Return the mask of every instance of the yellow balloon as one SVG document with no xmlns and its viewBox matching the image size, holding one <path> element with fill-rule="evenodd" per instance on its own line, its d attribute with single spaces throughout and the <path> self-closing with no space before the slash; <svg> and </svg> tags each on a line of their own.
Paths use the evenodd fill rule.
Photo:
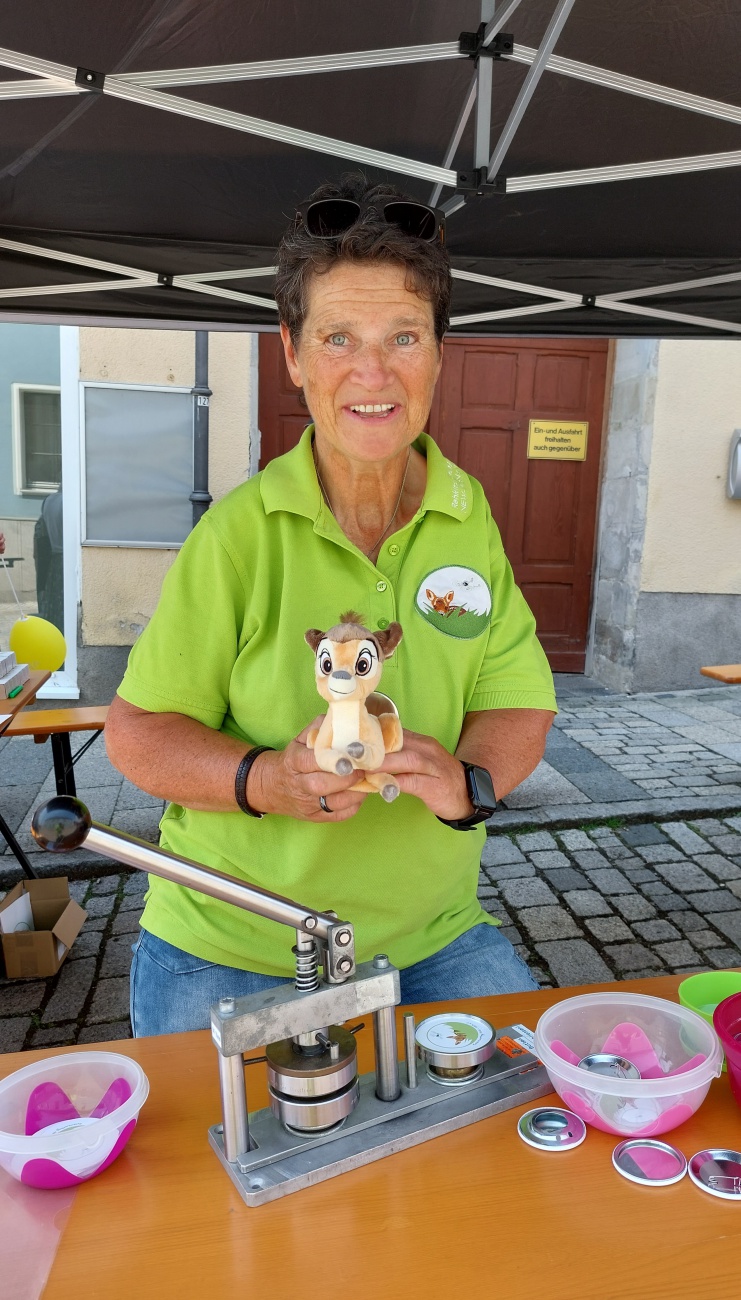
<svg viewBox="0 0 741 1300">
<path fill-rule="evenodd" d="M 9 641 L 9 648 L 14 652 L 19 663 L 26 663 L 33 670 L 57 671 L 62 665 L 66 656 L 66 644 L 64 636 L 54 624 L 38 616 L 28 616 L 16 621 L 10 632 Z"/>
</svg>

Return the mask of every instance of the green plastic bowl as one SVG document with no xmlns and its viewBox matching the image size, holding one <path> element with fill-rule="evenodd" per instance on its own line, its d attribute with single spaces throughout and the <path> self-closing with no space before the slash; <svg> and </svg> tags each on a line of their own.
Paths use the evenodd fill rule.
<svg viewBox="0 0 741 1300">
<path fill-rule="evenodd" d="M 680 983 L 678 987 L 679 1000 L 682 1005 L 702 1016 L 709 1024 L 713 1025 L 713 1014 L 718 1004 L 734 994 L 741 992 L 741 972 L 731 971 L 719 971 L 702 973 L 691 976 Z M 726 1071 L 725 1057 L 722 1071 Z"/>
</svg>

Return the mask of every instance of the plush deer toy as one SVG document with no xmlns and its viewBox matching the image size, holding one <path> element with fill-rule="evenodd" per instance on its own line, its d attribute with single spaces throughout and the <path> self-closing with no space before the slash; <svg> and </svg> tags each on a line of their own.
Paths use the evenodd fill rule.
<svg viewBox="0 0 741 1300">
<path fill-rule="evenodd" d="M 366 775 L 351 788 L 367 792 L 379 792 L 387 802 L 393 801 L 401 791 L 393 775 L 375 772 L 387 753 L 401 751 L 403 740 L 402 727 L 394 705 L 387 697 L 374 691 L 380 680 L 384 658 L 389 657 L 402 638 L 402 627 L 394 621 L 386 630 L 373 632 L 362 625 L 362 616 L 350 611 L 340 617 L 340 623 L 326 631 L 311 629 L 306 632 L 305 639 L 314 652 L 317 689 L 330 706 L 320 727 L 309 730 L 307 745 L 314 750 L 317 764 L 323 770 L 346 776 L 354 769 L 362 769 Z"/>
</svg>

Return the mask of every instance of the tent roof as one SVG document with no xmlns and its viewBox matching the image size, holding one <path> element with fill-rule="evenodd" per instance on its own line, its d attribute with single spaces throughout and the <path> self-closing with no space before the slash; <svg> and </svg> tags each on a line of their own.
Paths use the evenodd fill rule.
<svg viewBox="0 0 741 1300">
<path fill-rule="evenodd" d="M 701 335 L 720 338 L 741 335 L 741 224 L 738 219 L 741 116 L 738 70 L 741 5 L 690 0 L 624 0 L 497 0 L 430 0 L 414 6 L 383 0 L 364 6 L 329 0 L 312 5 L 273 0 L 129 0 L 124 4 L 39 0 L 3 14 L 0 57 L 0 318 L 203 322 L 215 327 L 275 327 L 270 270 L 278 237 L 295 207 L 317 184 L 359 164 L 370 178 L 390 180 L 426 203 L 434 197 L 448 209 L 447 238 L 455 273 L 454 333 Z M 459 33 L 476 32 L 483 17 L 504 55 L 471 59 L 459 50 Z M 470 194 L 475 163 L 496 193 Z"/>
</svg>

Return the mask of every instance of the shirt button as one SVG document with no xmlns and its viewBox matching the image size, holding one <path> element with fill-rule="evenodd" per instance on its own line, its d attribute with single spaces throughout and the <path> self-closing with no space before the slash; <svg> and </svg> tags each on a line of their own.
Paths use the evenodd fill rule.
<svg viewBox="0 0 741 1300">
<path fill-rule="evenodd" d="M 388 551 L 390 555 L 395 556 L 399 554 L 400 548 L 398 544 L 392 544 L 388 546 Z"/>
<path fill-rule="evenodd" d="M 386 591 L 387 587 L 387 583 L 384 581 L 379 581 L 376 585 L 377 591 L 381 593 Z"/>
<path fill-rule="evenodd" d="M 378 620 L 378 624 L 377 625 L 379 630 L 385 630 L 389 625 L 389 620 L 384 618 Z"/>
</svg>

